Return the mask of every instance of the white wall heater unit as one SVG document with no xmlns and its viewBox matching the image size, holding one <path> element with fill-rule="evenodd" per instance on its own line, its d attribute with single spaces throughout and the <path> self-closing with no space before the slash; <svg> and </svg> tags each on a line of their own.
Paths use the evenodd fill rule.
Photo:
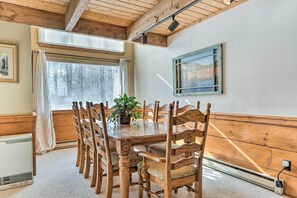
<svg viewBox="0 0 297 198">
<path fill-rule="evenodd" d="M 33 167 L 32 134 L 30 133 L 26 134 L 14 135 L 4 136 L 0 136 L 0 190 L 22 186 L 32 184 L 33 182 Z"/>
<path fill-rule="evenodd" d="M 268 189 L 274 191 L 276 186 L 275 187 L 275 182 L 276 178 L 265 175 L 248 169 L 224 162 L 216 160 L 206 157 L 204 157 L 203 161 L 203 165 L 214 169 L 233 176 L 244 180 L 250 182 Z M 281 181 L 284 183 L 282 179 Z"/>
</svg>

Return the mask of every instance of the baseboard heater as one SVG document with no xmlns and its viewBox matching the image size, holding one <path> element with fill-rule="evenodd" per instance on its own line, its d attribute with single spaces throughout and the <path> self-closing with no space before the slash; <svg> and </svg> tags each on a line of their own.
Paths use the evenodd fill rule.
<svg viewBox="0 0 297 198">
<path fill-rule="evenodd" d="M 4 136 L 0 136 L 0 190 L 3 190 L 16 187 L 32 184 L 33 182 L 33 161 L 32 138 L 32 134 L 31 133 L 27 134 L 17 135 Z"/>
<path fill-rule="evenodd" d="M 203 165 L 214 169 L 233 176 L 244 180 L 263 187 L 273 191 L 275 190 L 275 180 L 276 178 L 265 175 L 248 169 L 224 162 L 205 157 L 204 157 L 203 161 Z"/>
</svg>

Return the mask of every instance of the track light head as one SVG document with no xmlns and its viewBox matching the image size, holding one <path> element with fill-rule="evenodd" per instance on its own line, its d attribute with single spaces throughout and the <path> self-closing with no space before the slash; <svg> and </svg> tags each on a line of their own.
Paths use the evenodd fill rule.
<svg viewBox="0 0 297 198">
<path fill-rule="evenodd" d="M 173 18 L 175 18 L 174 14 L 172 18 L 173 21 L 172 22 L 168 27 L 168 29 L 172 32 L 179 26 L 179 22 Z"/>
<path fill-rule="evenodd" d="M 147 35 L 143 33 L 141 37 L 141 43 L 143 44 L 147 44 L 147 39 L 148 39 Z"/>
<path fill-rule="evenodd" d="M 224 0 L 225 4 L 229 5 L 233 2 L 235 1 L 233 0 Z"/>
</svg>

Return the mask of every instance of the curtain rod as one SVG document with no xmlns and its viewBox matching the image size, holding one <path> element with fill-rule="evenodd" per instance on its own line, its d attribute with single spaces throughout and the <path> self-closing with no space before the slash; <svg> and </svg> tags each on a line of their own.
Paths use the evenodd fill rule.
<svg viewBox="0 0 297 198">
<path fill-rule="evenodd" d="M 48 52 L 44 52 L 47 54 L 51 55 L 66 56 L 70 57 L 83 58 L 93 58 L 98 60 L 102 60 L 115 61 L 119 61 L 119 59 L 102 58 L 92 57 L 85 56 L 71 55 L 58 53 Z M 33 53 L 37 53 L 38 55 L 39 51 L 37 50 L 32 50 Z M 124 58 L 127 62 L 131 63 L 133 61 Z"/>
</svg>

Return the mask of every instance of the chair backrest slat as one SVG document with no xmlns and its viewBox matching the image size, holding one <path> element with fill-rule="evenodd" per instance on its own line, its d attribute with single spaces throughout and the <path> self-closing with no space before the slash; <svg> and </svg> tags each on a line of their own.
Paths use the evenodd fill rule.
<svg viewBox="0 0 297 198">
<path fill-rule="evenodd" d="M 202 137 L 204 136 L 204 132 L 198 129 L 194 129 L 196 128 L 192 129 L 188 129 L 180 133 L 176 134 L 175 133 L 172 137 L 172 140 L 175 141 L 179 140 L 184 139 L 184 140 L 191 139 L 194 137 Z"/>
<path fill-rule="evenodd" d="M 198 110 L 194 109 L 191 109 L 185 112 L 180 115 L 173 118 L 173 124 L 176 125 L 180 125 L 184 124 L 188 122 L 197 122 L 197 121 L 201 123 L 205 123 L 206 121 L 207 116 L 203 114 L 203 113 Z"/>
<path fill-rule="evenodd" d="M 178 155 L 188 152 L 192 153 L 193 152 L 199 152 L 201 149 L 201 145 L 194 142 L 190 142 L 192 143 L 186 143 L 178 147 L 174 148 L 172 148 L 171 153 L 173 155 Z"/>
<path fill-rule="evenodd" d="M 84 108 L 82 102 L 79 102 L 80 110 L 80 114 L 82 119 L 85 118 L 89 117 L 88 116 L 87 110 Z"/>
<path fill-rule="evenodd" d="M 194 106 L 189 104 L 182 107 L 179 107 L 179 102 L 177 99 L 176 103 L 175 112 L 175 116 L 179 115 L 191 109 L 195 109 L 195 108 Z M 198 103 L 199 104 L 200 104 L 199 100 Z M 196 108 L 199 109 L 199 107 Z"/>
<path fill-rule="evenodd" d="M 171 164 L 170 168 L 171 170 L 175 170 L 180 168 L 184 166 L 190 166 L 188 165 L 198 164 L 199 162 L 199 157 L 190 156 L 192 157 L 184 158 L 183 158 Z"/>
</svg>

